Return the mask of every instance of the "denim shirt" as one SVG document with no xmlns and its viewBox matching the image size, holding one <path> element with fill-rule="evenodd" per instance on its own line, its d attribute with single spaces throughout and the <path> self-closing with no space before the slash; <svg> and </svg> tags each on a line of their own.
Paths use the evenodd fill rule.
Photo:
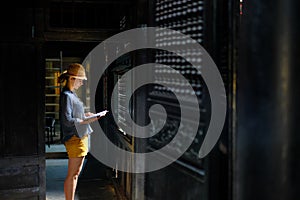
<svg viewBox="0 0 300 200">
<path fill-rule="evenodd" d="M 74 134 L 75 135 L 81 138 L 82 137 L 87 134 L 94 132 L 89 124 L 80 124 L 80 121 L 85 118 L 84 112 L 84 108 L 83 103 L 78 97 L 75 93 L 66 88 L 64 88 L 61 93 L 60 96 L 60 118 L 61 130 L 63 134 L 62 142 L 63 141 L 64 142 L 71 138 Z"/>
</svg>

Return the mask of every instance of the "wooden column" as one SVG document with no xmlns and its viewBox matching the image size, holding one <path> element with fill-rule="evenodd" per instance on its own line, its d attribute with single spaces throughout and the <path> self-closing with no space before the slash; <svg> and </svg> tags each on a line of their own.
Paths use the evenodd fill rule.
<svg viewBox="0 0 300 200">
<path fill-rule="evenodd" d="M 1 91 L 0 116 L 1 123 L 0 130 L 0 196 L 4 199 L 45 199 L 45 156 L 43 115 L 44 111 L 43 90 L 44 77 L 43 72 L 44 67 L 41 61 L 41 49 L 34 37 L 34 9 L 23 9 L 11 9 L 1 12 L 1 28 L 2 26 L 0 51 L 1 59 L 0 87 Z"/>
<path fill-rule="evenodd" d="M 274 200 L 287 199 L 298 199 L 300 194 L 299 187 L 300 175 L 298 171 L 300 164 L 299 156 L 300 152 L 298 145 L 300 141 L 298 123 L 299 125 L 300 79 L 299 40 L 300 28 L 299 19 L 300 15 L 299 9 L 299 1 L 286 0 L 245 1 L 243 13 L 241 20 L 241 42 L 239 50 L 240 62 L 238 69 L 238 101 L 237 108 L 238 112 L 237 143 L 237 181 L 235 185 L 236 191 L 235 199 L 248 200 L 252 199 L 261 200 L 270 199 Z"/>
</svg>

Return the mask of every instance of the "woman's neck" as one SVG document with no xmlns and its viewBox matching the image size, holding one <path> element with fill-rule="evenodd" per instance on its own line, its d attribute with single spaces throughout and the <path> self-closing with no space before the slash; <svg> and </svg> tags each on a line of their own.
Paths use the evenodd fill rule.
<svg viewBox="0 0 300 200">
<path fill-rule="evenodd" d="M 73 86 L 69 83 L 65 86 L 71 91 L 74 92 L 75 90 Z"/>
</svg>

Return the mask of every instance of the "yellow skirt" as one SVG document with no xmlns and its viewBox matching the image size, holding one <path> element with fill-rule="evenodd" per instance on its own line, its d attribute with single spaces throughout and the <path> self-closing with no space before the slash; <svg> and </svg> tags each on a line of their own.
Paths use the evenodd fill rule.
<svg viewBox="0 0 300 200">
<path fill-rule="evenodd" d="M 86 135 L 81 138 L 78 137 L 74 135 L 71 138 L 64 143 L 67 153 L 69 158 L 74 158 L 86 156 L 88 152 L 88 135 Z"/>
</svg>

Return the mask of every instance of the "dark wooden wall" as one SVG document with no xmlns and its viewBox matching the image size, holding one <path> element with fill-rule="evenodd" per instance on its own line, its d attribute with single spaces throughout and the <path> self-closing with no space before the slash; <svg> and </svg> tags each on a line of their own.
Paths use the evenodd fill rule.
<svg viewBox="0 0 300 200">
<path fill-rule="evenodd" d="M 146 173 L 145 195 L 145 199 L 153 200 L 164 199 L 178 199 L 182 200 L 191 199 L 208 199 L 212 200 L 227 199 L 232 199 L 233 150 L 234 146 L 233 115 L 237 112 L 233 109 L 235 97 L 234 89 L 235 81 L 233 78 L 236 68 L 237 33 L 238 11 L 238 5 L 236 1 L 211 1 L 189 1 L 188 4 L 192 2 L 202 7 L 201 11 L 192 14 L 182 15 L 178 17 L 176 12 L 182 12 L 184 9 L 184 1 L 178 1 L 182 6 L 179 11 L 166 8 L 167 14 L 167 19 L 159 20 L 157 15 L 153 14 L 154 18 L 155 24 L 163 27 L 178 24 L 172 28 L 179 31 L 184 31 L 187 26 L 181 26 L 185 20 L 201 19 L 201 23 L 192 25 L 188 28 L 202 28 L 194 32 L 186 31 L 186 33 L 198 41 L 206 50 L 210 55 L 216 64 L 223 79 L 227 97 L 227 112 L 226 121 L 221 136 L 212 151 L 204 159 L 193 158 L 193 162 L 189 162 L 189 157 L 184 155 L 172 164 L 162 169 L 152 172 Z M 205 133 L 209 123 L 210 113 L 209 95 L 207 91 L 201 89 L 202 96 L 200 102 L 201 121 L 204 125 L 198 128 Z M 153 8 L 170 6 L 170 1 L 154 1 Z M 176 63 L 170 63 L 181 67 L 182 69 L 186 67 L 184 64 Z M 199 80 L 200 76 L 190 76 L 192 80 Z M 197 149 L 198 144 L 194 141 L 191 147 Z M 182 122 L 186 128 L 190 123 Z M 167 100 L 160 96 L 160 102 Z M 197 139 L 201 142 L 201 136 L 197 135 Z M 201 33 L 201 36 L 195 36 L 195 33 Z M 188 135 L 189 131 L 185 129 L 185 133 Z M 177 6 L 171 5 L 172 8 Z M 163 105 L 168 103 L 160 103 Z M 149 95 L 154 100 L 153 96 Z"/>
<path fill-rule="evenodd" d="M 43 84 L 44 80 L 40 46 L 32 34 L 32 28 L 34 25 L 34 12 L 30 9 L 11 9 L 1 12 L 1 27 L 2 25 L 0 50 L 1 54 L 1 76 L 0 80 L 1 94 L 0 119 L 1 117 L 0 138 L 0 199 L 45 199 L 45 156 L 44 152 L 43 111 L 44 106 L 43 95 Z"/>
</svg>

